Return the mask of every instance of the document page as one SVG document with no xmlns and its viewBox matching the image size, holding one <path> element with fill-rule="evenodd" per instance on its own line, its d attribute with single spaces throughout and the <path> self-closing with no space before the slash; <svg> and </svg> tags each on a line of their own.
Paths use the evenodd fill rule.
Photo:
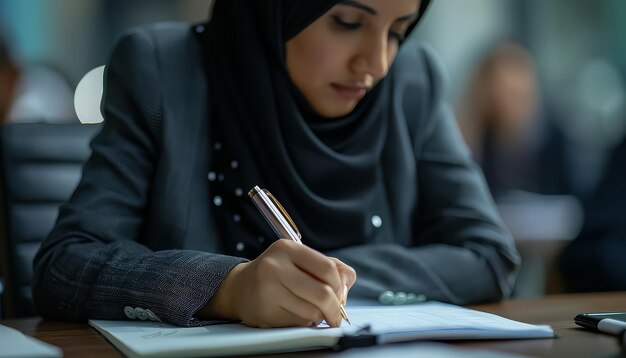
<svg viewBox="0 0 626 358">
<path fill-rule="evenodd" d="M 495 315 L 452 305 L 436 302 L 428 302 L 414 305 L 385 307 L 348 307 L 347 312 L 352 322 L 359 327 L 364 327 L 369 325 L 371 334 L 378 335 L 378 342 L 382 343 L 420 339 L 452 340 L 457 339 L 499 339 L 532 338 L 545 338 L 554 337 L 554 331 L 548 326 L 541 326 L 528 324 L 511 320 Z"/>
<path fill-rule="evenodd" d="M 239 355 L 298 351 L 333 346 L 345 332 L 353 333 L 356 328 L 329 328 L 324 326 L 307 328 L 282 328 L 262 329 L 248 327 L 242 324 L 223 324 L 201 327 L 179 327 L 163 323 L 148 321 L 122 321 L 90 320 L 89 324 L 94 327 L 126 355 L 130 357 L 190 357 Z"/>
</svg>

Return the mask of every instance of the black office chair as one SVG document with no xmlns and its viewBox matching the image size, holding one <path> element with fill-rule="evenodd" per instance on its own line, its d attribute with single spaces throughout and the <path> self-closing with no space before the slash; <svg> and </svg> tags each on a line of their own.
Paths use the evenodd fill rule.
<svg viewBox="0 0 626 358">
<path fill-rule="evenodd" d="M 57 217 L 59 205 L 70 197 L 81 177 L 82 166 L 90 154 L 89 141 L 100 129 L 101 125 L 29 123 L 16 123 L 7 125 L 0 130 L 0 198 L 3 204 L 0 210 L 0 263 L 2 271 L 0 277 L 4 278 L 4 300 L 5 318 L 31 316 L 37 314 L 33 301 L 30 286 L 33 273 L 32 262 L 41 242 L 51 230 Z"/>
</svg>

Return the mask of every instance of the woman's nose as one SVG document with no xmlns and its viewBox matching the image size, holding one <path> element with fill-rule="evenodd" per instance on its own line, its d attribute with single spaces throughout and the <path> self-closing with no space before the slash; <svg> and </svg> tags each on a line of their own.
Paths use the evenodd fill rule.
<svg viewBox="0 0 626 358">
<path fill-rule="evenodd" d="M 371 75 L 374 79 L 376 81 L 382 78 L 387 74 L 389 66 L 388 47 L 388 40 L 385 35 L 385 38 L 365 42 L 354 62 L 354 70 L 359 73 L 365 73 Z"/>
</svg>

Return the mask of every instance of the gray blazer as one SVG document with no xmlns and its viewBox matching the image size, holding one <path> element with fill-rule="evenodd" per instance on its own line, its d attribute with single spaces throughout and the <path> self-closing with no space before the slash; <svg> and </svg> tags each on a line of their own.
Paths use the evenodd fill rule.
<svg viewBox="0 0 626 358">
<path fill-rule="evenodd" d="M 33 294 L 42 316 L 66 320 L 150 318 L 185 326 L 192 326 L 218 322 L 198 320 L 192 316 L 211 298 L 228 272 L 244 260 L 221 244 L 234 238 L 218 240 L 212 214 L 207 173 L 209 168 L 207 90 L 200 43 L 193 28 L 183 24 L 160 24 L 133 30 L 118 43 L 107 67 L 102 107 L 106 123 L 91 145 L 93 152 L 84 169 L 82 180 L 70 200 L 61 207 L 57 224 L 36 256 Z M 405 247 L 399 244 L 382 244 L 348 247 L 327 254 L 341 259 L 356 268 L 358 279 L 350 295 L 374 299 L 392 297 L 388 291 L 424 295 L 431 299 L 463 304 L 502 299 L 511 292 L 519 259 L 510 236 L 500 221 L 481 174 L 470 158 L 456 127 L 452 113 L 441 98 L 441 76 L 430 52 L 423 48 L 422 62 L 415 64 L 415 71 L 429 78 L 415 103 L 427 103 L 429 115 L 411 117 L 415 123 L 407 123 L 412 130 L 432 128 L 413 148 L 420 167 L 420 178 L 432 193 L 420 206 L 435 219 L 423 230 L 427 244 L 417 247 Z"/>
</svg>

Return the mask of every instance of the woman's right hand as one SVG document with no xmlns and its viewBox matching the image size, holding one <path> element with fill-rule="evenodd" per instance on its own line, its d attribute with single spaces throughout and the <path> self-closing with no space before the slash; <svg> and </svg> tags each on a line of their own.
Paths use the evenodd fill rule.
<svg viewBox="0 0 626 358">
<path fill-rule="evenodd" d="M 275 242 L 255 260 L 235 266 L 227 276 L 216 293 L 200 313 L 201 318 L 223 318 L 239 320 L 252 327 L 313 326 L 324 320 L 331 326 L 341 325 L 340 303 L 345 303 L 347 292 L 356 280 L 356 273 L 352 268 L 335 258 L 328 257 L 319 252 L 308 247 L 286 239 L 282 239 Z"/>
</svg>

